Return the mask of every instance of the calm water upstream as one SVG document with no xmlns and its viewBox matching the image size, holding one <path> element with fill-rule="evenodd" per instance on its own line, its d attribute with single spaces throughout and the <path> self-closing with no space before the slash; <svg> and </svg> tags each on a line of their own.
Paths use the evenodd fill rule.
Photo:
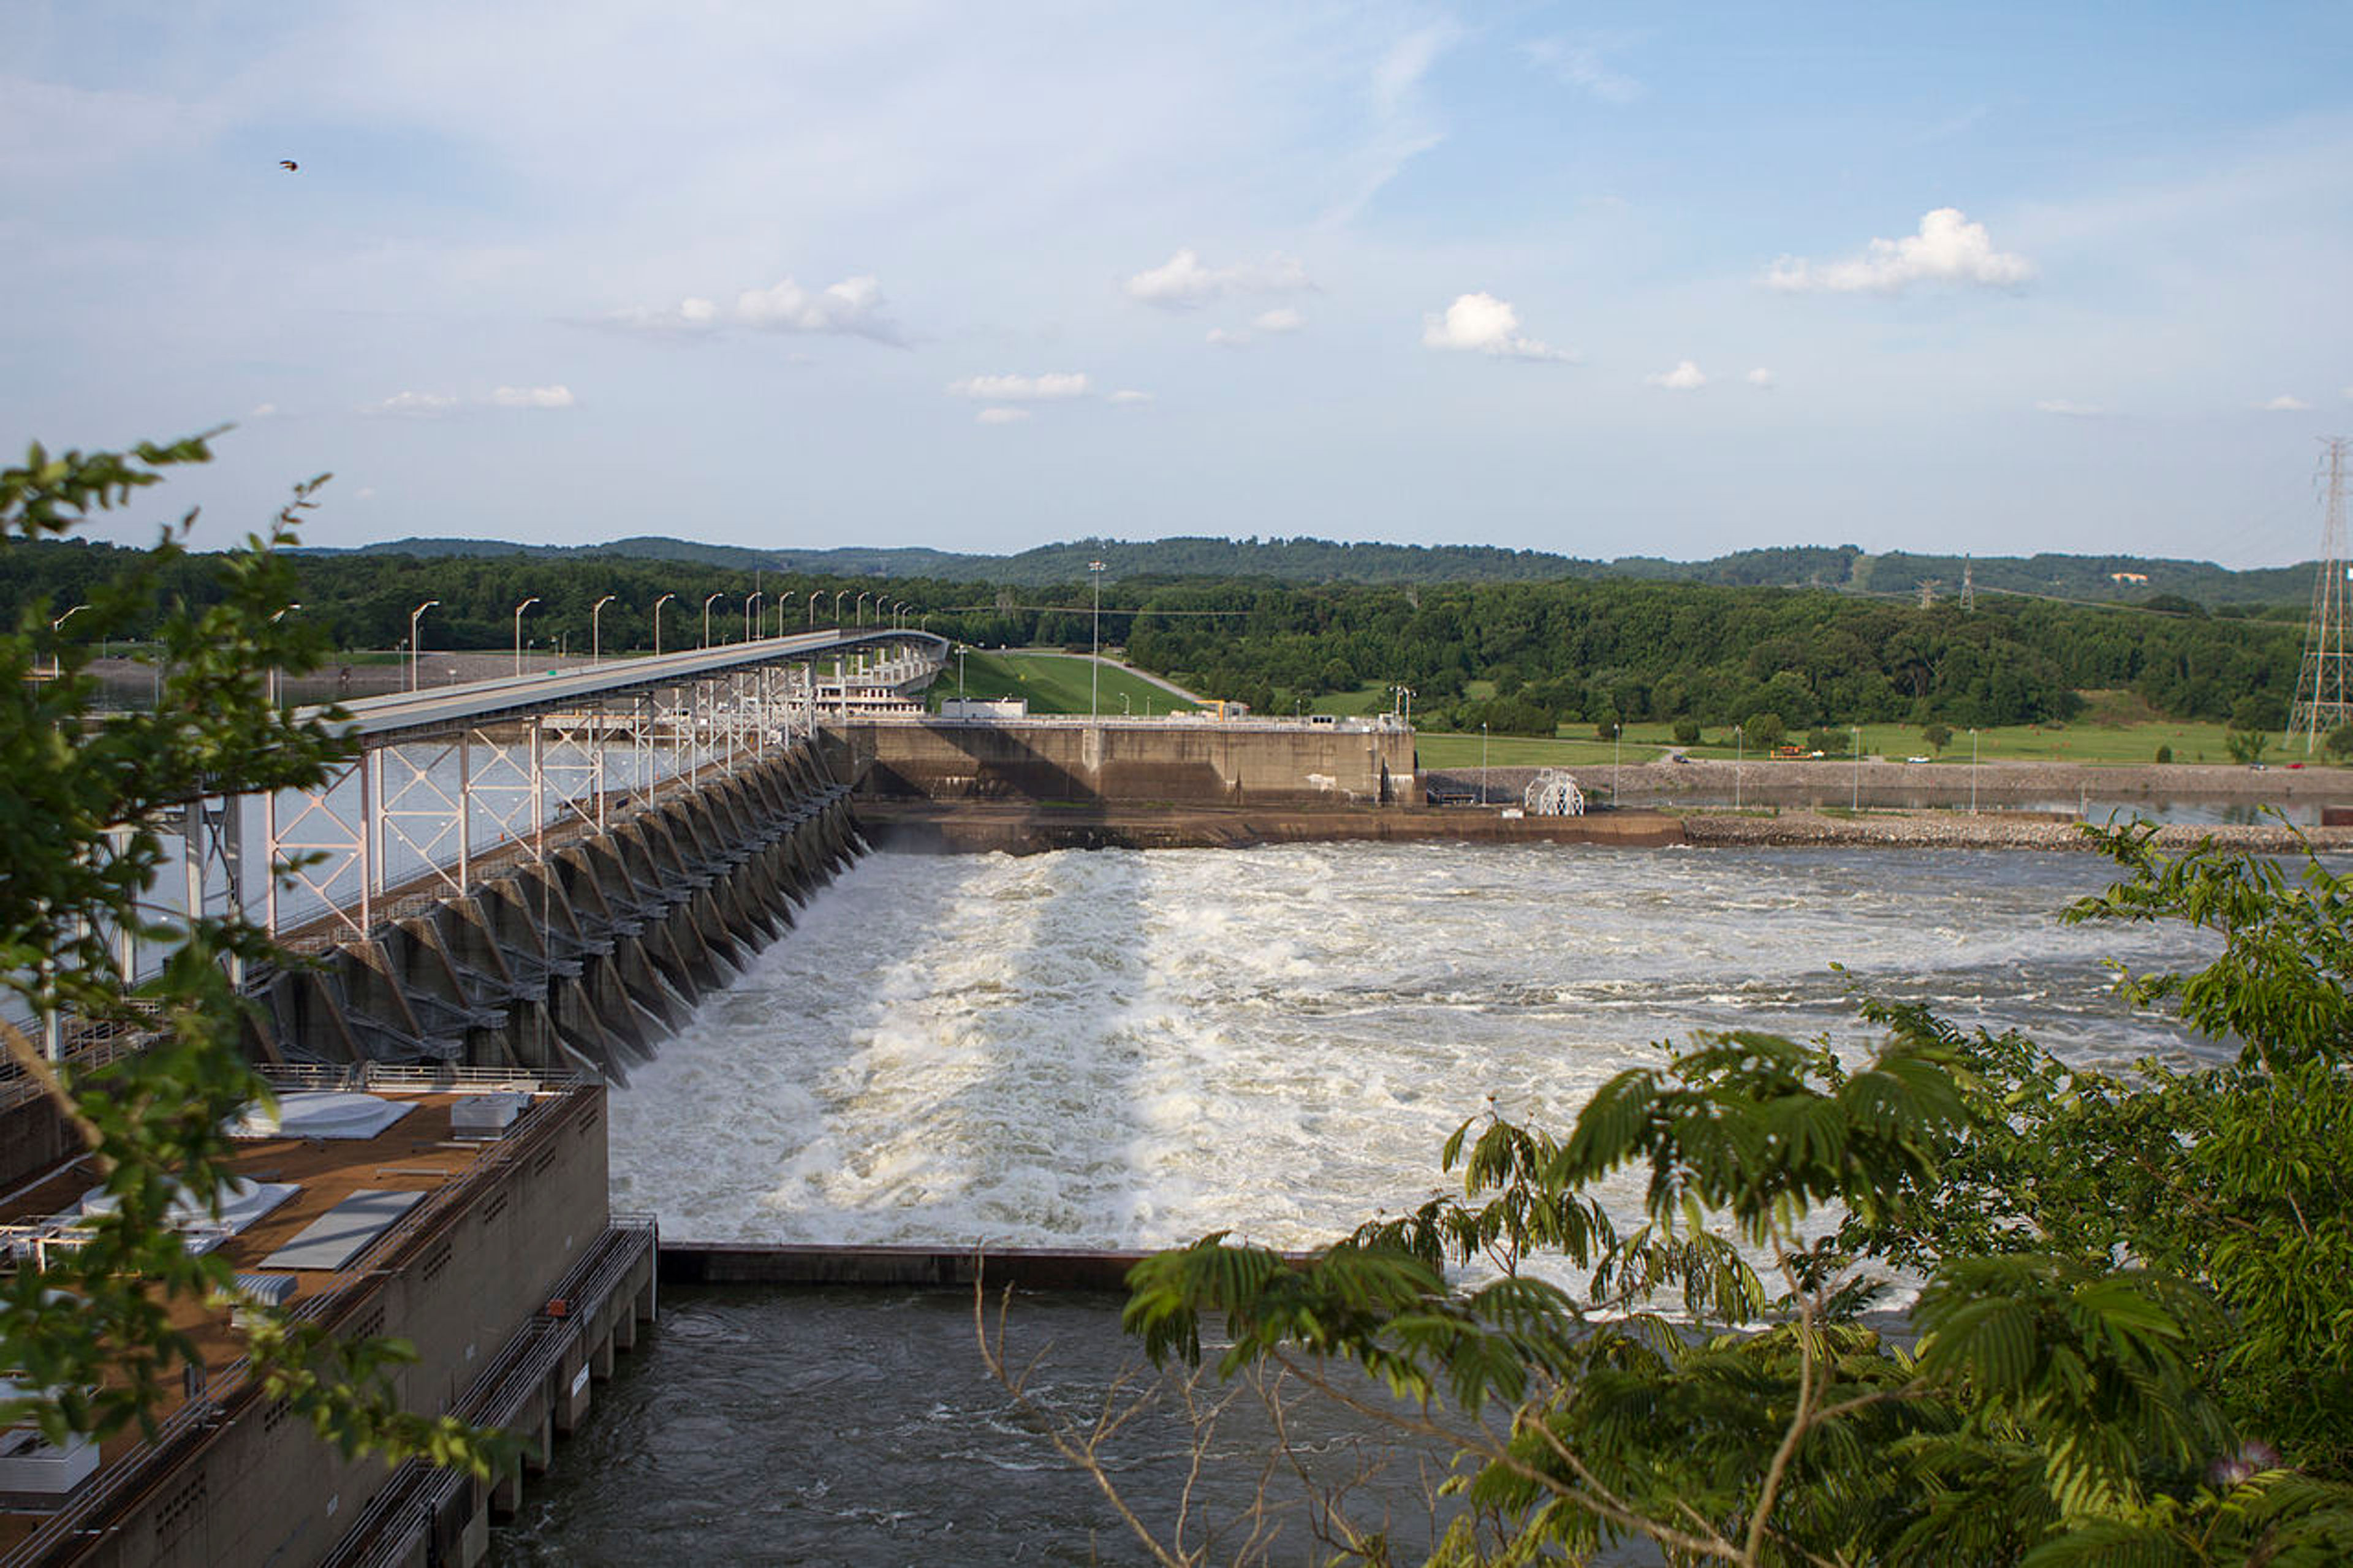
<svg viewBox="0 0 2353 1568">
<path fill-rule="evenodd" d="M 1269 1245 L 1306 1247 L 1434 1190 L 1438 1145 L 1484 1107 L 1562 1127 L 1606 1077 L 1702 1028 L 1759 1027 L 1863 1047 L 1849 993 L 1930 1002 L 1960 1023 L 2021 1026 L 2073 1058 L 2107 1064 L 2211 1050 L 2110 1001 L 2103 957 L 2145 967 L 2195 961 L 2200 944 L 2175 930 L 2059 926 L 2056 911 L 2108 879 L 2105 863 L 2084 855 L 1823 850 L 1707 852 L 1356 845 L 1268 849 L 864 860 L 611 1101 L 615 1205 L 659 1212 L 666 1237 L 722 1240 L 1153 1247 L 1227 1226 Z M 503 1562 L 1132 1562 L 1138 1556 L 1085 1480 L 1064 1474 L 976 1363 L 967 1301 L 898 1295 L 733 1291 L 680 1296 L 495 1549 Z M 1051 1339 L 1050 1400 L 1067 1409 L 1094 1401 L 1122 1355 L 1113 1302 L 1023 1302 L 1014 1331 L 1033 1348 Z M 1181 1422 L 1139 1426 L 1120 1461 L 1143 1495 L 1174 1496 L 1187 1445 Z M 1230 1430 L 1218 1494 L 1229 1506 L 1252 1489 L 1249 1421 Z M 1310 1433 L 1335 1467 L 1356 1462 L 1344 1434 Z"/>
</svg>

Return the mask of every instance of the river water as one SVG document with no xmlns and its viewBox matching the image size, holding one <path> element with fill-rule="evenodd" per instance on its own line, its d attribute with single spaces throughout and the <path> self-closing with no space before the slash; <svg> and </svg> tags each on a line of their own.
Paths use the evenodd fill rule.
<svg viewBox="0 0 2353 1568">
<path fill-rule="evenodd" d="M 1274 1247 L 1311 1247 L 1438 1189 L 1437 1149 L 1458 1122 L 1488 1110 L 1564 1128 L 1596 1085 L 1695 1030 L 1750 1026 L 1865 1048 L 1850 994 L 1931 1003 L 1958 1023 L 2021 1027 L 2073 1058 L 2108 1065 L 2215 1050 L 2114 1004 L 2103 958 L 2146 968 L 2197 962 L 2200 941 L 2173 928 L 2062 927 L 2056 911 L 2109 880 L 2107 863 L 2082 854 L 1881 850 L 1620 851 L 1589 847 L 1339 845 L 1245 851 L 1074 852 L 1024 858 L 869 857 L 611 1099 L 615 1206 L 659 1212 L 665 1237 L 708 1240 L 1154 1247 L 1227 1227 Z M 1056 1467 L 1034 1426 L 980 1371 L 966 1300 L 905 1294 L 741 1291 L 681 1294 L 495 1548 L 503 1562 L 756 1561 L 860 1563 L 1139 1561 L 1090 1483 Z M 1016 1339 L 1055 1346 L 1042 1377 L 1058 1409 L 1096 1401 L 1123 1355 L 1113 1301 L 1029 1300 L 1015 1310 Z M 1190 1429 L 1166 1417 L 1124 1434 L 1119 1463 L 1139 1495 L 1173 1508 Z M 1253 1492 L 1263 1416 L 1240 1416 L 1208 1493 L 1231 1510 Z M 1357 1462 L 1348 1433 L 1314 1431 L 1312 1447 L 1335 1467 Z M 1285 1562 L 1308 1556 L 1294 1521 Z"/>
</svg>

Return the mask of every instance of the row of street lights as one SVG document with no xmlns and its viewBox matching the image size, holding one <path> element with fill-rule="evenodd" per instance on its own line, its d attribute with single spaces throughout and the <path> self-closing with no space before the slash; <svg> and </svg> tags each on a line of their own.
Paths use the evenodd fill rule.
<svg viewBox="0 0 2353 1568">
<path fill-rule="evenodd" d="M 421 650 L 418 635 L 424 615 L 442 603 L 437 597 L 419 604 L 410 612 L 407 647 L 409 658 L 408 689 L 419 688 Z M 914 606 L 901 601 L 887 601 L 881 595 L 860 592 L 855 607 L 857 626 L 862 627 L 865 604 L 870 597 L 875 601 L 879 624 L 884 608 L 890 609 L 892 630 L 901 629 L 905 616 L 917 613 Z M 523 652 L 522 619 L 527 610 L 543 601 L 534 595 L 519 603 L 513 610 L 513 671 L 518 678 L 522 674 Z M 618 595 L 607 594 L 592 605 L 592 663 L 601 663 L 601 613 Z M 758 622 L 756 605 L 766 595 L 756 590 L 746 600 L 744 626 L 747 642 L 763 628 Z M 666 592 L 653 605 L 654 654 L 661 651 L 661 610 L 679 595 Z M 712 606 L 726 595 L 723 590 L 706 596 L 702 605 L 702 647 L 710 647 Z M 58 634 L 73 616 L 92 606 L 86 603 L 72 605 L 51 621 L 52 634 Z M 825 591 L 819 590 L 809 595 L 808 618 L 811 630 L 816 627 L 817 609 Z M 841 605 L 849 591 L 835 592 L 835 624 L 839 626 Z M 302 606 L 293 603 L 271 616 L 272 622 Z M 784 635 L 785 603 L 778 599 L 779 637 Z"/>
<path fill-rule="evenodd" d="M 915 614 L 915 607 L 902 601 L 888 601 L 879 595 L 862 592 L 856 595 L 855 624 L 862 628 L 867 599 L 874 599 L 879 627 L 883 611 L 890 610 L 892 629 L 901 629 L 905 616 Z M 411 610 L 408 643 L 410 690 L 418 689 L 420 668 L 419 628 L 424 614 L 442 602 L 430 598 Z M 524 644 L 522 626 L 525 613 L 543 600 L 534 595 L 519 603 L 513 609 L 513 667 L 516 677 L 522 674 Z M 747 597 L 744 608 L 744 636 L 747 642 L 765 630 L 758 613 L 759 601 L 769 596 L 756 590 Z M 618 595 L 607 594 L 592 605 L 592 663 L 601 663 L 601 613 Z M 723 591 L 708 595 L 702 602 L 702 647 L 712 647 L 712 607 L 727 595 Z M 661 650 L 661 616 L 663 607 L 679 595 L 665 592 L 653 605 L 653 651 L 658 657 Z M 808 595 L 809 627 L 815 629 L 818 607 L 826 591 L 819 590 Z M 779 620 L 777 635 L 783 636 L 786 605 L 780 597 L 776 604 Z M 51 624 L 55 632 L 73 613 L 90 606 L 78 604 Z M 834 593 L 836 626 L 839 624 L 840 606 L 849 591 Z"/>
</svg>

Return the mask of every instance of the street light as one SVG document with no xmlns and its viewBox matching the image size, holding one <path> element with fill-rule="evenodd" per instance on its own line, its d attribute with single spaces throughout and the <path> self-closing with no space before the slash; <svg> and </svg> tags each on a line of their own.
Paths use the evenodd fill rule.
<svg viewBox="0 0 2353 1568">
<path fill-rule="evenodd" d="M 756 604 L 765 595 L 760 591 L 756 591 L 747 598 L 745 611 L 746 642 L 753 640 L 758 629 L 756 619 Z"/>
<path fill-rule="evenodd" d="M 410 621 L 409 647 L 410 661 L 410 690 L 419 690 L 419 668 L 418 658 L 419 644 L 418 626 L 424 613 L 439 603 L 438 598 L 423 602 L 412 611 Z"/>
<path fill-rule="evenodd" d="M 592 664 L 601 663 L 601 635 L 600 619 L 602 608 L 618 595 L 607 595 L 596 600 L 592 607 Z"/>
<path fill-rule="evenodd" d="M 1100 560 L 1090 562 L 1089 568 L 1093 587 L 1092 651 L 1091 658 L 1091 718 L 1097 714 L 1100 666 L 1100 583 L 1104 563 Z"/>
<path fill-rule="evenodd" d="M 522 673 L 522 617 L 527 609 L 541 601 L 538 596 L 533 596 L 518 604 L 513 613 L 514 638 L 514 675 L 520 677 Z"/>
<path fill-rule="evenodd" d="M 74 605 L 51 622 L 53 636 L 60 632 L 63 626 L 75 614 L 90 607 L 88 603 Z M 61 657 L 61 649 L 53 648 L 52 658 L 52 675 L 62 675 Z"/>
<path fill-rule="evenodd" d="M 833 626 L 838 630 L 841 617 L 839 613 L 843 600 L 848 596 L 848 590 L 844 590 L 834 593 Z"/>
<path fill-rule="evenodd" d="M 863 623 L 863 606 L 870 595 L 861 591 L 857 596 L 854 605 L 855 623 L 854 629 L 862 628 Z"/>
<path fill-rule="evenodd" d="M 656 657 L 659 657 L 661 645 L 660 627 L 661 607 L 677 597 L 676 593 L 666 593 L 658 599 L 653 608 L 653 652 Z"/>
<path fill-rule="evenodd" d="M 280 703 L 282 671 L 274 658 L 269 671 L 268 692 L 270 704 L 274 707 Z M 269 624 L 274 626 L 288 615 L 301 610 L 303 606 L 297 602 L 290 603 L 269 617 Z"/>
<path fill-rule="evenodd" d="M 712 603 L 724 596 L 723 592 L 715 592 L 705 598 L 702 606 L 702 647 L 707 650 L 711 645 L 711 614 Z"/>
<path fill-rule="evenodd" d="M 1862 759 L 1860 725 L 1851 727 L 1853 738 L 1854 752 L 1853 782 L 1851 793 L 1851 812 L 1859 812 L 1859 792 L 1860 773 Z"/>
<path fill-rule="evenodd" d="M 1745 737 L 1742 726 L 1736 724 L 1734 730 L 1736 740 L 1736 814 L 1741 810 L 1741 788 L 1743 766 L 1745 759 Z"/>
<path fill-rule="evenodd" d="M 808 606 L 808 628 L 815 630 L 817 606 L 823 595 L 823 590 L 814 591 L 809 596 Z"/>
<path fill-rule="evenodd" d="M 1972 763 L 1970 779 L 1970 815 L 1975 816 L 1978 810 L 1978 731 L 1971 726 L 1970 732 L 1972 743 Z"/>
<path fill-rule="evenodd" d="M 1488 722 L 1482 721 L 1482 742 L 1479 797 L 1479 804 L 1482 806 L 1488 802 Z"/>
</svg>

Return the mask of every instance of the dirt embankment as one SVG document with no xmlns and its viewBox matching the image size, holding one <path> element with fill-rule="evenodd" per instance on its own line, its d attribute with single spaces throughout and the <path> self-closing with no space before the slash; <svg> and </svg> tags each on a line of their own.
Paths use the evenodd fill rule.
<svg viewBox="0 0 2353 1568">
<path fill-rule="evenodd" d="M 1680 816 L 1685 842 L 1695 847 L 1830 847 L 2084 850 L 2093 847 L 2078 818 L 2061 813 L 1993 811 L 1973 815 L 1947 811 L 1882 812 L 1834 816 L 1808 811 L 1781 811 L 1775 815 L 1691 812 Z M 2353 828 L 2294 828 L 2271 823 L 2251 826 L 2175 824 L 2158 829 L 2158 844 L 2179 850 L 2208 840 L 2227 848 L 2292 854 L 2305 842 L 2327 849 L 2353 849 Z"/>
<path fill-rule="evenodd" d="M 2318 766 L 2254 768 L 2206 764 L 2104 766 L 2040 762 L 1906 763 L 1870 758 L 1862 762 L 1749 760 L 1744 763 L 1711 759 L 1681 763 L 1662 761 L 1613 768 L 1606 762 L 1567 768 L 1587 793 L 1607 799 L 1615 783 L 1618 801 L 1628 806 L 1704 802 L 1790 805 L 1966 806 L 1974 791 L 1978 805 L 2068 806 L 2098 802 L 2206 801 L 2236 804 L 2353 804 L 2353 769 Z M 1485 770 L 1487 795 L 1494 802 L 1517 801 L 1538 768 L 1496 767 Z M 1420 776 L 1425 786 L 1477 792 L 1481 769 L 1427 770 Z"/>
</svg>

